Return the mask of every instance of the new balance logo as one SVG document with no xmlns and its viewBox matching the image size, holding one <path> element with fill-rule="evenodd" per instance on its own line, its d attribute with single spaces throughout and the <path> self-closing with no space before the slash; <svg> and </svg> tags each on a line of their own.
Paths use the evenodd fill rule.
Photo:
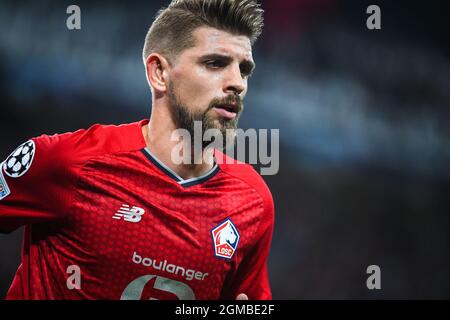
<svg viewBox="0 0 450 320">
<path fill-rule="evenodd" d="M 122 219 L 126 221 L 135 223 L 140 221 L 142 218 L 142 216 L 145 212 L 145 210 L 141 208 L 134 206 L 130 208 L 130 206 L 126 204 L 123 204 L 120 209 L 116 212 L 112 218 L 114 219 L 118 219 L 118 220 Z"/>
</svg>

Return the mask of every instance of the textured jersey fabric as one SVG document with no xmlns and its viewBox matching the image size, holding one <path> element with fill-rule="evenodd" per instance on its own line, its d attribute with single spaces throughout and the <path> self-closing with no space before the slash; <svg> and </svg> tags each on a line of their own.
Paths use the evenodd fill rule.
<svg viewBox="0 0 450 320">
<path fill-rule="evenodd" d="M 30 140 L 14 151 L 2 164 L 1 174 L 3 195 L 0 201 L 0 230 L 5 233 L 25 225 L 22 259 L 6 299 L 234 299 L 240 293 L 246 293 L 250 299 L 272 299 L 267 272 L 267 260 L 273 231 L 274 207 L 270 192 L 263 180 L 250 165 L 240 163 L 226 164 L 227 156 L 215 150 L 217 164 L 207 173 L 195 179 L 183 180 L 156 158 L 146 146 L 141 127 L 149 122 L 142 121 L 117 126 L 97 124 L 86 130 L 50 136 L 44 135 Z"/>
</svg>

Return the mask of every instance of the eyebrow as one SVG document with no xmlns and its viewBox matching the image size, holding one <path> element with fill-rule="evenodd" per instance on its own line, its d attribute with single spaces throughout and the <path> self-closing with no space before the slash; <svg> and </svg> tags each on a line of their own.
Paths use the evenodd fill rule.
<svg viewBox="0 0 450 320">
<path fill-rule="evenodd" d="M 206 60 L 220 60 L 227 63 L 229 63 L 234 59 L 230 56 L 221 54 L 214 53 L 212 54 L 207 54 L 200 57 L 198 60 L 202 62 Z M 254 62 L 248 59 L 245 59 L 240 62 L 240 65 L 244 67 L 247 71 L 249 75 L 252 73 L 256 66 Z"/>
</svg>

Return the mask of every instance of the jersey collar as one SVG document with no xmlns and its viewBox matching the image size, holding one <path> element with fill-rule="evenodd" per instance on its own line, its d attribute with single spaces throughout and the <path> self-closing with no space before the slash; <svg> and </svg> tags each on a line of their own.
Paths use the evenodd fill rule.
<svg viewBox="0 0 450 320">
<path fill-rule="evenodd" d="M 205 182 L 210 179 L 218 173 L 219 168 L 214 157 L 214 165 L 209 171 L 204 174 L 200 176 L 188 179 L 184 179 L 167 166 L 154 155 L 151 152 L 147 146 L 140 151 L 145 155 L 145 157 L 149 160 L 157 167 L 167 175 L 174 180 L 179 184 L 185 188 L 199 184 Z"/>
</svg>

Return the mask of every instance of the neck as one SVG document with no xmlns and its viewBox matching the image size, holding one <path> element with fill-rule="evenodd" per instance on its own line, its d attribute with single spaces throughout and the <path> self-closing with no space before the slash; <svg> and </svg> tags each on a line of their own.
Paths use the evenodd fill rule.
<svg viewBox="0 0 450 320">
<path fill-rule="evenodd" d="M 180 141 L 172 141 L 171 137 L 173 131 L 177 129 L 175 124 L 168 111 L 168 108 L 158 108 L 161 110 L 153 110 L 148 124 L 142 127 L 142 132 L 148 149 L 161 161 L 183 179 L 188 179 L 200 176 L 213 168 L 213 149 L 202 150 L 204 154 L 193 154 L 193 158 L 200 159 L 202 161 L 198 161 L 185 164 L 185 163 L 178 164 L 174 162 L 171 155 L 173 150 L 179 145 Z M 192 154 L 194 151 L 192 148 L 191 150 Z"/>
</svg>

